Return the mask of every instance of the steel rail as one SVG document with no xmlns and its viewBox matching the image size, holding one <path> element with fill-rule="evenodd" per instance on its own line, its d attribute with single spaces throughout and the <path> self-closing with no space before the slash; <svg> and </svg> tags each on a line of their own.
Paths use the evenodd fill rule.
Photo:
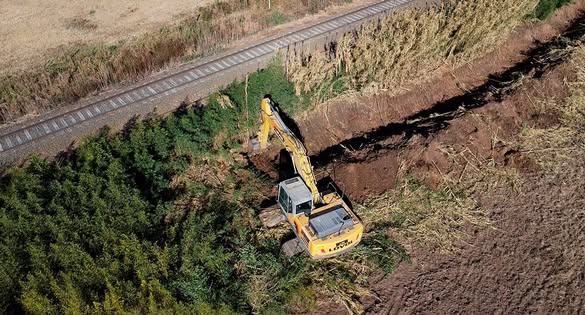
<svg viewBox="0 0 585 315">
<path fill-rule="evenodd" d="M 414 0 L 385 0 L 329 19 L 319 23 L 284 34 L 275 38 L 269 39 L 235 52 L 185 69 L 156 80 L 121 91 L 116 94 L 95 100 L 84 106 L 70 110 L 52 117 L 48 114 L 44 120 L 13 130 L 6 128 L 0 132 L 0 154 L 7 154 L 12 150 L 61 131 L 93 120 L 108 113 L 142 102 L 173 95 L 188 86 L 195 86 L 199 82 L 205 81 L 217 74 L 237 67 L 243 64 L 275 53 L 280 49 L 296 43 L 306 41 L 343 28 L 353 24 L 357 24 L 371 18 L 408 5 Z"/>
</svg>

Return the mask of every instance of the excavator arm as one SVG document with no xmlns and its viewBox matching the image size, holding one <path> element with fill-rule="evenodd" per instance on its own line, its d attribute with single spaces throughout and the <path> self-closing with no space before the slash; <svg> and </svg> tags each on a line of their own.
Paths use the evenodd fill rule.
<svg viewBox="0 0 585 315">
<path fill-rule="evenodd" d="M 323 194 L 319 192 L 313 170 L 305 147 L 299 139 L 285 124 L 277 109 L 269 98 L 264 98 L 261 103 L 261 113 L 262 123 L 257 140 L 252 140 L 252 148 L 260 150 L 267 148 L 270 133 L 274 133 L 282 142 L 292 159 L 297 176 L 279 182 L 277 200 L 281 221 L 271 219 L 270 211 L 260 215 L 264 222 L 273 226 L 284 220 L 288 221 L 297 237 L 283 244 L 283 251 L 288 255 L 293 255 L 301 251 L 306 251 L 312 258 L 319 259 L 336 256 L 353 248 L 360 242 L 363 232 L 363 225 L 359 218 L 336 191 Z"/>
<path fill-rule="evenodd" d="M 261 103 L 261 114 L 262 124 L 258 136 L 258 140 L 260 149 L 265 149 L 268 145 L 268 139 L 271 131 L 279 137 L 286 149 L 290 154 L 292 158 L 296 173 L 301 177 L 311 192 L 313 198 L 313 202 L 317 204 L 322 202 L 322 196 L 317 187 L 317 183 L 313 171 L 305 146 L 296 136 L 284 123 L 277 109 L 269 98 L 264 98 Z"/>
</svg>

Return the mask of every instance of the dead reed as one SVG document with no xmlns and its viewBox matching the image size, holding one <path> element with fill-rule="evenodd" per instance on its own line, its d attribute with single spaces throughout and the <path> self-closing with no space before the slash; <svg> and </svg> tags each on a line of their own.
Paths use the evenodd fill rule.
<svg viewBox="0 0 585 315">
<path fill-rule="evenodd" d="M 405 175 L 398 188 L 370 200 L 362 205 L 358 206 L 358 212 L 369 225 L 369 229 L 384 227 L 390 228 L 390 232 L 399 242 L 409 245 L 415 244 L 433 250 L 437 250 L 441 252 L 451 252 L 455 250 L 455 242 L 465 240 L 462 227 L 466 224 L 471 224 L 481 226 L 489 225 L 489 222 L 474 201 L 451 186 L 446 185 L 439 190 L 432 190 Z"/>
<path fill-rule="evenodd" d="M 538 0 L 483 0 L 471 1 L 447 0 L 440 7 L 399 11 L 378 21 L 364 25 L 359 31 L 347 35 L 338 42 L 334 55 L 329 52 L 311 56 L 291 56 L 288 66 L 291 80 L 297 85 L 298 92 L 318 89 L 326 82 L 341 77 L 345 79 L 346 87 L 354 90 L 385 89 L 392 93 L 399 92 L 410 84 L 426 80 L 442 67 L 456 67 L 480 55 L 497 47 L 513 30 L 525 20 L 527 15 L 534 10 Z"/>
<path fill-rule="evenodd" d="M 562 173 L 567 164 L 582 158 L 585 153 L 585 46 L 580 46 L 576 48 L 571 48 L 569 62 L 575 70 L 575 79 L 567 83 L 569 87 L 569 96 L 563 100 L 541 100 L 544 110 L 557 112 L 560 117 L 560 124 L 551 128 L 526 127 L 522 132 L 520 143 L 523 151 L 525 152 L 547 171 Z"/>
<path fill-rule="evenodd" d="M 42 66 L 22 72 L 7 74 L 0 77 L 0 124 L 15 120 L 25 115 L 42 113 L 100 91 L 112 84 L 135 81 L 152 72 L 160 70 L 172 64 L 212 53 L 229 43 L 272 26 L 286 20 L 299 18 L 305 15 L 317 12 L 329 6 L 344 3 L 344 0 L 305 0 L 301 1 L 273 0 L 269 11 L 265 0 L 222 0 L 202 8 L 194 15 L 185 19 L 177 25 L 163 28 L 156 32 L 146 34 L 111 45 L 101 44 L 73 47 L 61 54 L 50 59 Z"/>
</svg>

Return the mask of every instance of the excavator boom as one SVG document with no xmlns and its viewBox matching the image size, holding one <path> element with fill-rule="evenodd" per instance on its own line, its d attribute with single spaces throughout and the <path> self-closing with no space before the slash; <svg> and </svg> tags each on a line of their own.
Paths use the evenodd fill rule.
<svg viewBox="0 0 585 315">
<path fill-rule="evenodd" d="M 301 248 L 317 259 L 336 256 L 352 248 L 360 242 L 363 231 L 363 225 L 357 216 L 336 192 L 324 194 L 319 191 L 311 163 L 305 146 L 285 124 L 277 109 L 269 98 L 263 98 L 261 105 L 261 111 L 262 123 L 256 145 L 259 150 L 267 148 L 270 132 L 274 133 L 282 142 L 292 159 L 297 177 L 285 180 L 278 184 L 278 205 L 285 219 L 291 226 L 297 237 L 294 241 Z"/>
<path fill-rule="evenodd" d="M 272 130 L 280 139 L 291 156 L 296 173 L 301 177 L 311 192 L 314 203 L 320 203 L 323 201 L 320 193 L 317 187 L 317 183 L 313 171 L 305 146 L 285 124 L 280 115 L 269 98 L 264 98 L 261 103 L 261 109 L 262 123 L 260 132 L 258 138 L 260 149 L 265 149 L 268 145 L 268 136 Z"/>
</svg>

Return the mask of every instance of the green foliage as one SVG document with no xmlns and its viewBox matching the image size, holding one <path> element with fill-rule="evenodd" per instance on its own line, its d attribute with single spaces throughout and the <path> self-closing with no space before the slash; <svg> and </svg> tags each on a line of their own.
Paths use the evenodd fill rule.
<svg viewBox="0 0 585 315">
<path fill-rule="evenodd" d="M 274 12 L 272 15 L 267 18 L 267 21 L 269 24 L 276 25 L 282 24 L 286 22 L 288 18 L 286 16 L 279 12 Z"/>
<path fill-rule="evenodd" d="M 533 14 L 533 17 L 543 20 L 548 19 L 553 13 L 557 9 L 567 4 L 571 3 L 572 0 L 540 0 Z"/>
<path fill-rule="evenodd" d="M 0 277 L 0 311 L 4 313 L 184 313 L 207 314 L 307 312 L 315 308 L 316 285 L 326 285 L 333 292 L 356 289 L 356 275 L 335 267 L 328 268 L 323 281 L 314 284 L 314 273 L 326 272 L 306 257 L 287 258 L 280 255 L 279 239 L 262 237 L 253 211 L 262 197 L 257 186 L 264 180 L 240 162 L 235 162 L 228 152 L 240 145 L 245 136 L 254 134 L 258 127 L 259 103 L 269 93 L 286 113 L 295 115 L 308 107 L 308 95 L 297 96 L 278 60 L 264 70 L 250 75 L 245 82 L 235 83 L 210 98 L 208 106 L 187 109 L 169 117 L 134 123 L 133 127 L 121 134 L 112 134 L 107 130 L 88 140 L 69 156 L 54 162 L 34 158 L 24 167 L 9 170 L 0 183 Z M 356 252 L 388 269 L 396 263 L 396 257 L 383 252 L 397 247 L 378 235 L 370 247 L 367 236 Z M 190 179 L 189 172 L 206 172 L 210 175 L 195 174 L 195 180 Z M 238 178 L 243 171 L 250 175 L 245 178 Z M 341 87 L 333 84 L 332 92 Z"/>
<path fill-rule="evenodd" d="M 409 261 L 410 259 L 404 247 L 399 244 L 395 241 L 388 238 L 384 229 L 380 229 L 368 233 L 363 237 L 362 241 L 356 250 L 356 252 L 363 254 L 387 273 L 392 273 L 401 261 Z"/>
<path fill-rule="evenodd" d="M 9 170 L 0 184 L 0 282 L 0 311 L 5 312 L 54 313 L 124 312 L 139 313 L 157 313 L 165 311 L 197 313 L 231 313 L 233 309 L 245 312 L 282 308 L 292 290 L 296 290 L 304 279 L 303 272 L 306 267 L 301 261 L 289 261 L 280 257 L 278 249 L 274 244 L 258 244 L 255 235 L 255 224 L 243 218 L 253 216 L 254 198 L 246 184 L 239 184 L 232 175 L 225 178 L 222 185 L 231 187 L 228 195 L 225 187 L 210 186 L 205 183 L 193 183 L 184 190 L 173 189 L 172 180 L 186 171 L 194 161 L 206 156 L 220 155 L 239 144 L 243 134 L 257 128 L 260 100 L 267 92 L 279 100 L 287 111 L 294 112 L 301 100 L 295 96 L 292 85 L 286 80 L 283 67 L 275 63 L 265 70 L 251 75 L 246 82 L 233 84 L 222 93 L 230 98 L 230 104 L 223 104 L 214 96 L 206 108 L 192 108 L 166 118 L 136 123 L 127 133 L 112 135 L 106 130 L 85 143 L 67 158 L 54 162 L 33 158 L 26 167 Z M 196 197 L 211 196 L 199 213 L 188 213 L 179 220 L 168 222 L 165 218 L 175 211 L 175 200 Z M 235 174 L 242 165 L 232 162 L 230 172 Z"/>
</svg>

